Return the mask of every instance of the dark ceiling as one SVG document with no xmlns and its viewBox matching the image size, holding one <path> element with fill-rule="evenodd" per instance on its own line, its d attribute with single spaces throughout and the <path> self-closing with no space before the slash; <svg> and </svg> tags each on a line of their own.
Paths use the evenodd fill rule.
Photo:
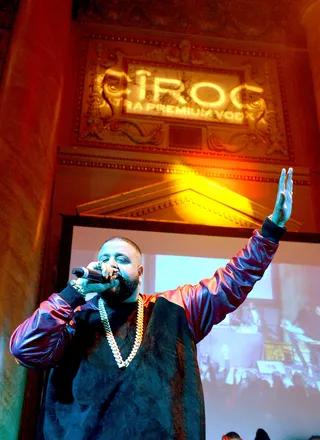
<svg viewBox="0 0 320 440">
<path fill-rule="evenodd" d="M 167 32 L 172 32 L 186 35 L 199 35 L 240 40 L 259 41 L 301 47 L 305 47 L 304 32 L 300 23 L 299 6 L 301 0 L 218 0 L 214 1 L 204 0 L 104 0 L 74 0 L 73 5 L 74 18 L 80 22 L 101 24 L 111 26 Z"/>
</svg>

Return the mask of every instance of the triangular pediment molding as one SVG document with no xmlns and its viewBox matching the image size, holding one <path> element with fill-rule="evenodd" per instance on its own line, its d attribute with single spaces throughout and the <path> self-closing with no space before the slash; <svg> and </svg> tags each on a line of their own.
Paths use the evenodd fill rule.
<svg viewBox="0 0 320 440">
<path fill-rule="evenodd" d="M 267 215 L 271 214 L 271 209 L 258 204 L 239 194 L 204 178 L 194 176 L 188 179 L 184 178 L 174 179 L 146 186 L 126 192 L 82 204 L 77 207 L 78 215 L 109 217 L 133 218 L 146 220 L 177 221 L 189 224 L 203 224 L 215 226 L 219 226 L 252 228 L 259 227 Z M 291 231 L 299 231 L 302 225 L 291 219 L 286 225 L 287 229 Z"/>
</svg>

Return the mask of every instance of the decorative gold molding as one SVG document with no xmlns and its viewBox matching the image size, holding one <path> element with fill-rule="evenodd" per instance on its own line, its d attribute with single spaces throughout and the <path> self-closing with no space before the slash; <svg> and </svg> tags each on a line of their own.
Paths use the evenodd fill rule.
<svg viewBox="0 0 320 440">
<path fill-rule="evenodd" d="M 270 167 L 257 169 L 246 166 L 234 166 L 230 164 L 225 166 L 199 163 L 184 163 L 166 160 L 145 159 L 141 157 L 126 157 L 98 154 L 80 153 L 73 153 L 61 151 L 58 154 L 58 162 L 59 166 L 83 167 L 135 172 L 164 174 L 169 175 L 181 175 L 194 174 L 202 177 L 271 183 L 277 183 L 279 175 L 279 166 L 269 169 Z M 310 186 L 310 177 L 308 169 L 301 169 L 297 168 L 295 171 L 295 185 L 300 186 Z"/>
</svg>

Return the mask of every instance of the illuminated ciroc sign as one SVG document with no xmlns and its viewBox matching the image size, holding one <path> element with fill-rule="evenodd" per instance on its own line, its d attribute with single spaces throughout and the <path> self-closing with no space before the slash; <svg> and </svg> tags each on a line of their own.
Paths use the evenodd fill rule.
<svg viewBox="0 0 320 440">
<path fill-rule="evenodd" d="M 265 102 L 262 97 L 263 89 L 254 85 L 244 83 L 239 73 L 235 72 L 212 71 L 172 69 L 163 67 L 142 65 L 133 62 L 128 64 L 127 73 L 114 69 L 108 69 L 103 79 L 104 94 L 109 104 L 127 114 L 143 115 L 184 119 L 192 119 L 237 124 L 242 124 L 247 120 L 256 120 L 265 111 Z"/>
</svg>

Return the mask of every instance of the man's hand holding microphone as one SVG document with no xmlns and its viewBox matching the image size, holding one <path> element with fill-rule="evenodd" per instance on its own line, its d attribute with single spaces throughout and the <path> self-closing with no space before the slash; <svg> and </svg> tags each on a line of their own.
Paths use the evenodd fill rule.
<svg viewBox="0 0 320 440">
<path fill-rule="evenodd" d="M 79 267 L 72 270 L 72 273 L 77 276 L 77 280 L 71 280 L 70 283 L 73 288 L 84 297 L 89 293 L 99 293 L 116 286 L 117 282 L 119 283 L 118 276 L 119 278 L 119 268 L 116 263 L 110 264 L 101 261 L 99 262 L 92 262 L 86 267 Z"/>
</svg>

